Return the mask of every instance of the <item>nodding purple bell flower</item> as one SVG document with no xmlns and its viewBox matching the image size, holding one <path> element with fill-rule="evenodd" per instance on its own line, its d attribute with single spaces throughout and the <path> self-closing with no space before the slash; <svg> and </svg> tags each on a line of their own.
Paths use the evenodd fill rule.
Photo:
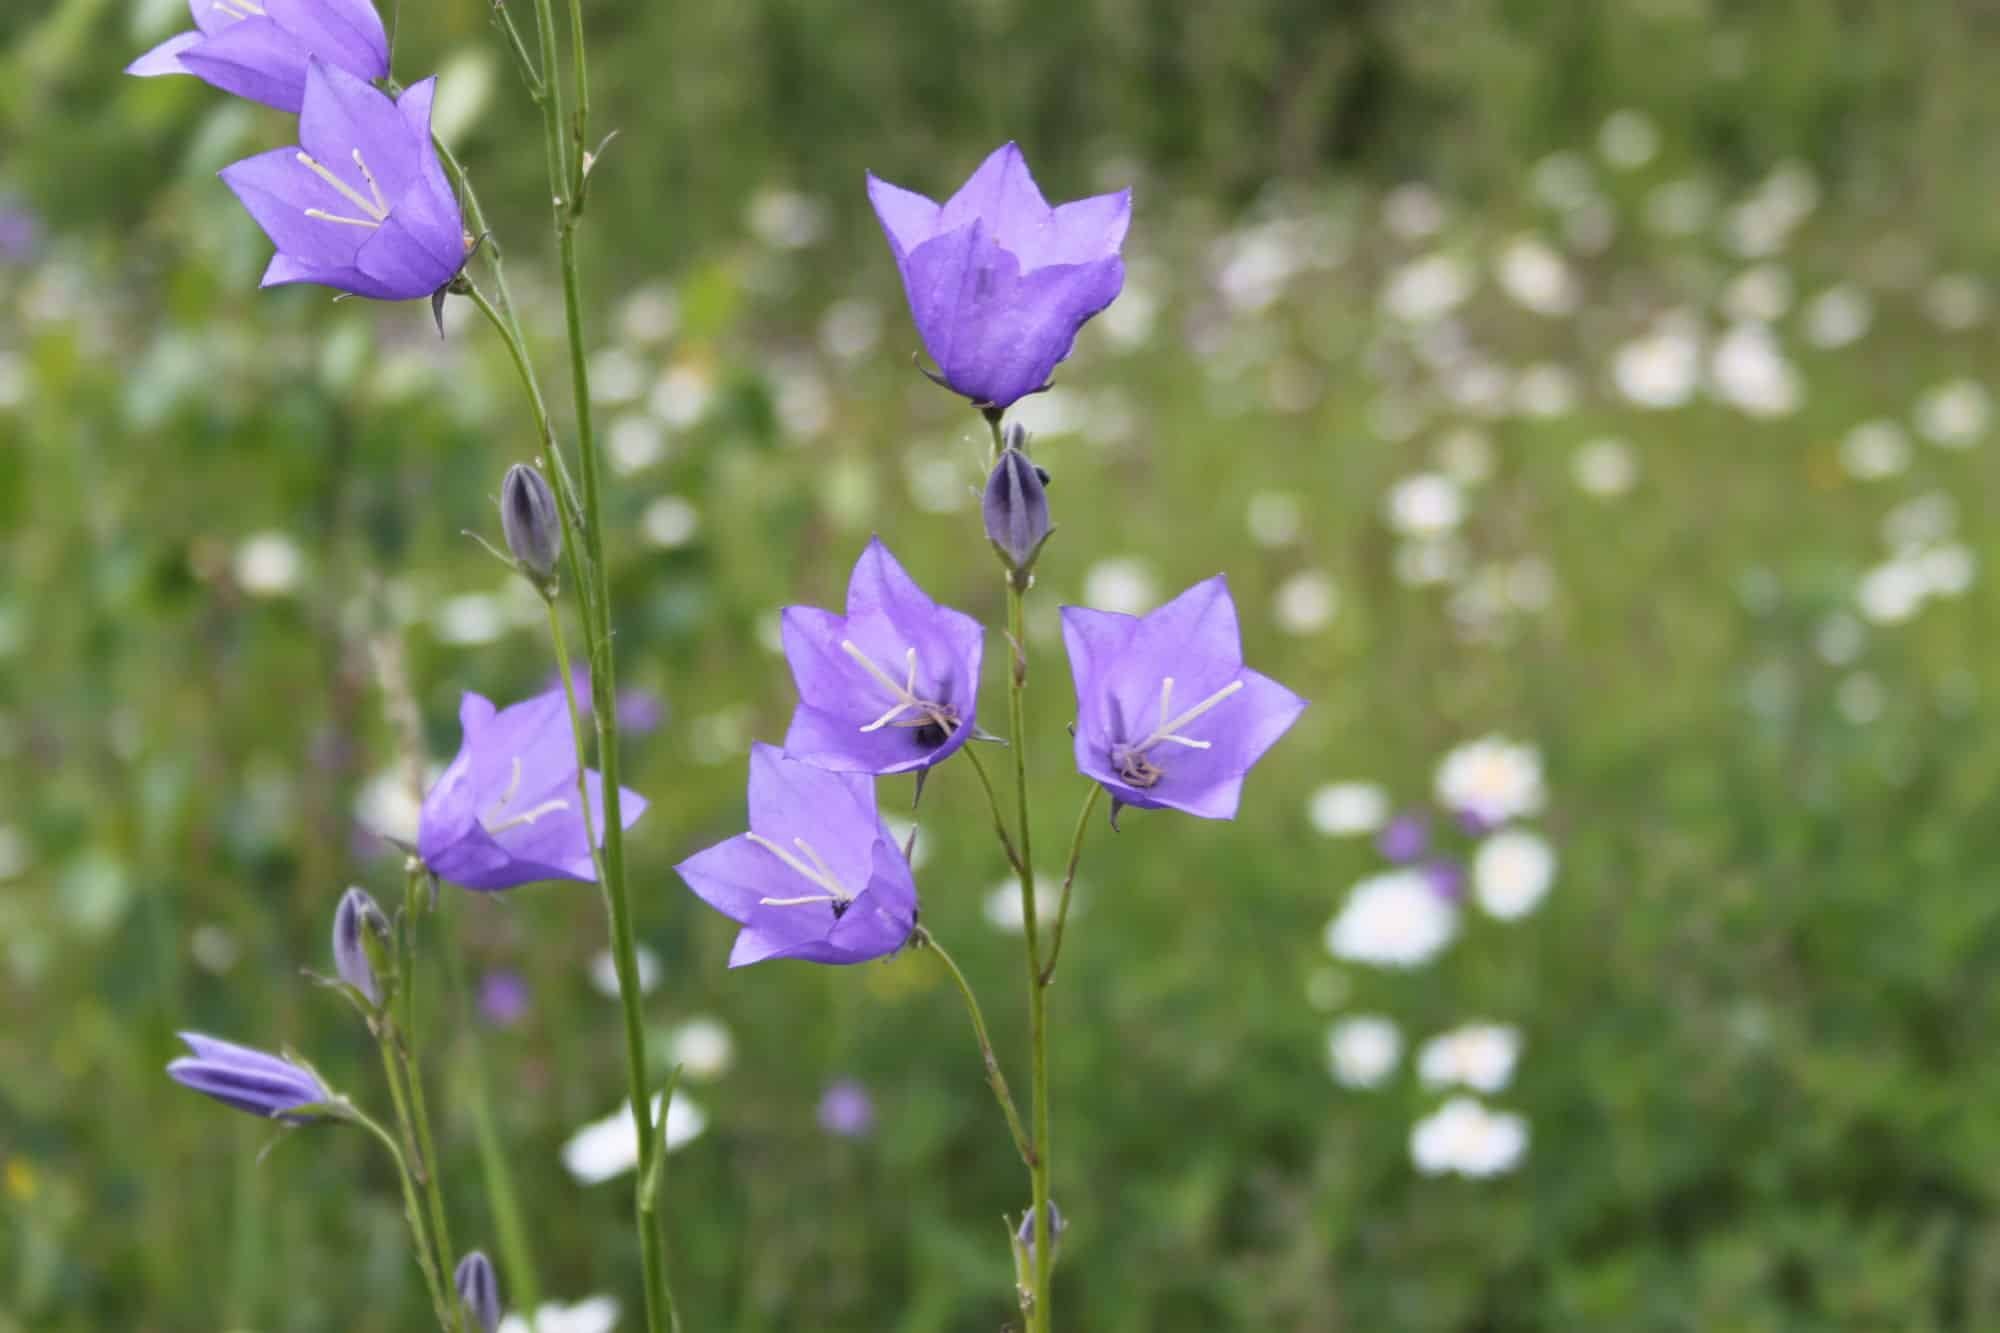
<svg viewBox="0 0 2000 1333">
<path fill-rule="evenodd" d="M 342 896 L 334 917 L 332 943 L 336 972 L 342 980 L 366 997 L 370 1004 L 379 1006 L 384 998 L 370 957 L 366 937 L 372 937 L 385 952 L 390 929 L 388 920 L 372 896 L 359 887 L 350 887 Z"/>
<path fill-rule="evenodd" d="M 1061 609 L 1063 633 L 1078 697 L 1074 749 L 1078 771 L 1100 782 L 1118 807 L 1169 808 L 1207 818 L 1234 818 L 1246 773 L 1292 724 L 1308 703 L 1280 684 L 1243 665 L 1236 611 L 1223 575 L 1195 585 L 1143 618 L 1068 606 Z"/>
<path fill-rule="evenodd" d="M 999 409 L 1047 386 L 1053 369 L 1070 354 L 1079 328 L 1118 297 L 1125 276 L 1120 251 L 1131 216 L 1130 190 L 1097 196 L 1051 208 L 1041 194 L 1018 147 L 1010 142 L 995 150 L 944 205 L 870 175 L 867 190 L 897 263 L 918 333 L 944 384 L 981 406 Z"/>
<path fill-rule="evenodd" d="M 467 1253 L 459 1262 L 454 1272 L 454 1284 L 459 1298 L 482 1333 L 497 1333 L 503 1311 L 496 1269 L 484 1252 L 475 1250 Z"/>
<path fill-rule="evenodd" d="M 1410 862 L 1422 857 L 1429 845 L 1429 823 L 1421 813 L 1407 811 L 1395 816 L 1380 832 L 1376 841 L 1378 850 L 1386 859 L 1400 864 Z"/>
<path fill-rule="evenodd" d="M 780 957 L 841 966 L 868 961 L 897 952 L 915 930 L 918 903 L 910 867 L 894 836 L 879 816 L 873 782 L 867 774 L 836 772 L 786 757 L 777 747 L 758 743 L 752 747 L 748 793 L 750 831 L 705 849 L 675 867 L 689 887 L 710 906 L 742 925 L 728 964 L 733 968 Z"/>
<path fill-rule="evenodd" d="M 1020 587 L 1025 588 L 1027 577 L 1052 530 L 1046 490 L 1046 473 L 1031 461 L 1020 445 L 1025 442 L 1025 432 L 1014 431 L 989 476 L 982 499 L 982 512 L 987 536 Z"/>
<path fill-rule="evenodd" d="M 563 879 L 595 882 L 595 870 L 578 794 L 578 763 L 568 709 L 559 687 L 498 711 L 484 696 L 467 691 L 461 702 L 462 745 L 456 757 L 423 800 L 419 821 L 418 854 L 437 877 L 473 890 L 491 891 L 543 880 Z M 594 769 L 585 774 L 591 801 L 590 828 L 602 842 L 604 823 L 601 778 Z M 621 787 L 621 820 L 628 829 L 646 809 L 647 801 L 637 793 Z"/>
<path fill-rule="evenodd" d="M 381 19 L 370 0 L 188 0 L 195 30 L 174 35 L 126 66 L 126 73 L 144 77 L 189 73 L 223 91 L 296 115 L 302 110 L 310 63 L 315 57 L 365 83 L 386 78 L 390 70 L 389 42 Z"/>
<path fill-rule="evenodd" d="M 299 124 L 299 147 L 278 149 L 233 163 L 219 173 L 277 248 L 260 285 L 314 283 L 368 298 L 394 301 L 436 296 L 460 274 L 470 251 L 460 206 L 444 173 L 429 127 L 435 78 L 416 84 L 394 100 L 343 69 L 315 60 L 309 63 Z"/>
<path fill-rule="evenodd" d="M 971 617 L 933 602 L 876 537 L 859 557 L 849 580 L 846 616 L 811 607 L 786 607 L 781 618 L 782 643 L 800 698 L 784 741 L 785 756 L 832 770 L 886 775 L 928 768 L 950 757 L 973 733 L 983 645 L 983 627 Z"/>
<path fill-rule="evenodd" d="M 817 1120 L 822 1129 L 831 1134 L 845 1138 L 864 1138 L 872 1132 L 876 1119 L 876 1108 L 872 1097 L 864 1085 L 854 1079 L 841 1079 L 827 1086 L 817 1106 Z"/>
<path fill-rule="evenodd" d="M 312 1071 L 285 1058 L 193 1032 L 178 1034 L 193 1054 L 173 1060 L 167 1067 L 168 1075 L 182 1085 L 246 1113 L 301 1125 L 322 1118 L 314 1114 L 291 1114 L 299 1108 L 333 1101 L 333 1095 Z"/>
</svg>

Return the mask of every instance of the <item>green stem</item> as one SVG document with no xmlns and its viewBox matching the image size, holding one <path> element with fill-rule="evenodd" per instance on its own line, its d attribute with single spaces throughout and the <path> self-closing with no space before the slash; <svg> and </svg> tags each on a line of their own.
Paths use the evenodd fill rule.
<svg viewBox="0 0 2000 1333">
<path fill-rule="evenodd" d="M 443 1286 L 434 1264 L 430 1239 L 425 1225 L 416 1187 L 406 1155 L 393 1136 L 379 1123 L 351 1105 L 348 1112 L 355 1122 L 370 1131 L 383 1145 L 394 1160 L 403 1189 L 406 1218 L 416 1244 L 419 1263 L 427 1282 L 436 1315 L 445 1333 L 452 1333 L 451 1306 L 447 1304 Z M 390 1061 L 385 1047 L 385 1068 Z M 391 1084 L 393 1091 L 397 1083 L 392 1075 Z"/>
<path fill-rule="evenodd" d="M 1028 968 L 1034 1156 L 1029 1166 L 1034 1214 L 1034 1283 L 1028 1315 L 1031 1333 L 1047 1333 L 1051 1326 L 1050 1276 L 1053 1256 L 1049 1230 L 1050 1128 L 1047 1053 L 1046 987 L 1043 983 L 1032 850 L 1025 736 L 1024 699 L 1027 671 L 1024 595 L 1010 580 L 1006 597 L 1012 656 L 1009 666 L 1009 714 L 1018 803 L 1020 883 Z M 999 429 L 997 418 L 991 418 L 997 441 Z"/>
<path fill-rule="evenodd" d="M 445 1294 L 445 1273 L 451 1272 L 451 1258 L 440 1247 L 435 1207 L 427 1221 L 417 1187 L 422 1184 L 428 1192 L 434 1185 L 434 1172 L 425 1165 L 418 1147 L 411 1108 L 394 1046 L 397 1039 L 392 1017 L 384 1013 L 377 1026 L 378 1043 L 403 1145 L 397 1152 L 398 1164 L 405 1176 L 406 1205 L 418 1244 L 419 1260 L 431 1288 L 441 1327 L 447 1333 L 457 1333 L 456 1310 L 459 1303 Z"/>
<path fill-rule="evenodd" d="M 918 946 L 930 948 L 947 967 L 965 1000 L 982 1056 L 987 1079 L 999 1104 L 1024 1164 L 1033 1170 L 1035 1155 L 990 1038 L 981 1007 L 967 979 L 953 958 L 927 929 L 919 926 L 913 935 Z"/>
<path fill-rule="evenodd" d="M 585 160 L 590 106 L 585 37 L 583 24 L 581 0 L 568 0 L 573 68 L 573 81 L 576 103 L 574 119 L 570 214 L 572 218 L 580 215 L 585 194 L 587 165 Z"/>
<path fill-rule="evenodd" d="M 1088 827 L 1088 822 L 1103 791 L 1100 784 L 1091 781 L 1086 799 L 1079 812 L 1067 861 L 1049 953 L 1040 975 L 1040 983 L 1044 988 L 1051 983 L 1064 938 L 1071 900 L 1071 893 Z"/>
<path fill-rule="evenodd" d="M 391 1013 L 382 1015 L 381 1037 L 385 1058 L 400 1064 L 407 1104 L 398 1103 L 415 1133 L 415 1170 L 428 1198 L 433 1241 L 438 1253 L 441 1274 L 452 1273 L 457 1257 L 451 1241 L 423 1084 L 413 1052 L 418 1033 L 415 1003 L 415 936 L 426 893 L 436 891 L 426 872 L 413 862 L 407 877 L 401 936 L 402 957 L 399 996 L 403 1005 L 400 1027 Z"/>
<path fill-rule="evenodd" d="M 993 783 L 972 742 L 968 742 L 962 749 L 977 775 L 987 797 L 995 832 L 1002 846 L 1008 862 L 1018 875 L 1025 873 L 1022 859 L 1015 848 L 1007 827 L 1006 818 Z"/>
</svg>

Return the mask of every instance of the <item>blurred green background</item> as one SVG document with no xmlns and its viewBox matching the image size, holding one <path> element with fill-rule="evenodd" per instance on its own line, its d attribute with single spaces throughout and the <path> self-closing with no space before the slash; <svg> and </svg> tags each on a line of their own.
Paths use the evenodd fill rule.
<svg viewBox="0 0 2000 1333">
<path fill-rule="evenodd" d="M 724 968 L 731 928 L 678 885 L 672 862 L 741 826 L 745 745 L 781 736 L 792 698 L 771 634 L 781 604 L 837 605 L 852 556 L 878 531 L 935 596 L 991 620 L 1000 599 L 972 500 L 984 427 L 908 368 L 915 338 L 861 186 L 863 169 L 941 196 L 998 141 L 1018 138 L 1052 199 L 1134 184 L 1129 286 L 1029 418 L 1062 528 L 1043 565 L 1031 697 L 1044 869 L 1081 795 L 1061 731 L 1071 696 L 1051 618 L 1061 600 L 1142 606 L 1226 567 L 1243 612 L 1248 660 L 1317 702 L 1256 773 L 1234 824 L 1134 812 L 1118 838 L 1094 832 L 1054 1010 L 1057 1195 L 1067 1216 L 1060 1323 L 1098 1333 L 1150 1330 L 1903 1330 L 2000 1328 L 2000 1064 L 1989 1057 L 2000 950 L 1995 534 L 2000 458 L 1989 435 L 2000 19 L 1972 2 L 1000 0 L 871 5 L 590 3 L 603 158 L 585 231 L 599 418 L 610 450 L 621 680 L 665 707 L 664 726 L 628 741 L 628 780 L 654 803 L 632 840 L 657 1056 L 687 1060 L 706 1130 L 671 1158 L 672 1263 L 689 1330 L 993 1330 L 1014 1310 L 1001 1215 L 1027 1203 L 954 991 L 925 955 L 854 969 Z M 361 1134 L 287 1136 L 185 1093 L 161 1074 L 182 1026 L 303 1052 L 365 1104 L 384 1101 L 365 1033 L 299 970 L 326 968 L 330 912 L 348 882 L 394 896 L 398 861 L 361 828 L 397 818 L 400 760 L 380 681 L 406 680 L 433 761 L 453 752 L 460 690 L 521 698 L 551 670 L 534 605 L 461 530 L 497 535 L 491 496 L 535 441 L 498 346 L 456 301 L 441 343 L 426 312 L 254 287 L 269 249 L 213 171 L 290 138 L 287 120 L 184 79 L 126 80 L 122 64 L 185 21 L 179 0 L 54 0 L 0 11 L 0 1330 L 408 1330 L 427 1318 L 390 1174 Z M 580 1184 L 561 1148 L 623 1098 L 616 1006 L 592 982 L 598 899 L 574 884 L 445 899 L 469 987 L 516 973 L 529 998 L 510 1023 L 435 984 L 426 1044 L 460 1243 L 495 1245 L 478 1163 L 469 1054 L 483 1062 L 550 1300 L 638 1299 L 627 1183 Z M 1493 732 L 1539 749 L 1557 874 L 1540 910 L 1506 922 L 1465 901 L 1449 947 L 1402 971 L 1329 956 L 1325 926 L 1383 858 L 1332 783 L 1374 783 L 1392 807 L 1425 805 L 1444 753 Z M 442 72 L 441 127 L 480 185 L 559 398 L 560 338 L 536 124 L 477 0 L 402 6 L 396 75 Z M 953 765 L 923 800 L 923 918 L 974 976 L 1018 1086 L 1026 1083 L 1018 940 L 992 921 L 1001 876 L 975 786 Z M 1421 1077 L 1416 1047 L 1472 1020 L 1518 1028 L 1519 1066 L 1484 1101 L 1526 1124 L 1527 1151 L 1484 1178 L 1420 1168 L 1411 1135 L 1452 1094 Z M 1391 1071 L 1335 1078 L 1328 1039 L 1356 1014 L 1388 1016 L 1406 1049 Z M 814 1107 L 844 1078 L 873 1097 L 871 1134 L 829 1134 Z"/>
</svg>

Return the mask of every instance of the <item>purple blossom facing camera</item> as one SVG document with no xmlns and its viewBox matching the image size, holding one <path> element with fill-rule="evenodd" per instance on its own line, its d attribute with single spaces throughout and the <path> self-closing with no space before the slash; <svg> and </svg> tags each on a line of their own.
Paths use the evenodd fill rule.
<svg viewBox="0 0 2000 1333">
<path fill-rule="evenodd" d="M 841 1079 L 826 1087 L 817 1108 L 817 1119 L 822 1129 L 841 1138 L 862 1138 L 872 1133 L 876 1119 L 876 1108 L 872 1097 L 864 1085 L 853 1079 Z"/>
<path fill-rule="evenodd" d="M 1102 784 L 1116 805 L 1175 809 L 1206 818 L 1232 818 L 1237 811 L 1244 775 L 1305 709 L 1307 702 L 1276 682 L 1243 666 L 1236 612 L 1223 575 L 1201 582 L 1144 617 L 1063 606 L 1063 632 L 1077 694 L 1075 756 L 1079 771 Z"/>
<path fill-rule="evenodd" d="M 977 620 L 931 601 L 878 539 L 871 539 L 850 575 L 845 616 L 811 607 L 786 607 L 781 622 L 783 646 L 800 698 L 784 742 L 785 756 L 827 769 L 884 775 L 928 768 L 951 756 L 973 732 L 984 633 Z"/>
<path fill-rule="evenodd" d="M 917 330 L 944 383 L 976 404 L 1001 408 L 1046 386 L 1053 369 L 1069 355 L 1080 326 L 1111 304 L 1122 288 L 1124 269 L 1119 253 L 1130 220 L 1130 190 L 1092 197 L 1051 208 L 1040 193 L 1017 146 L 1010 142 L 993 152 L 944 205 L 869 175 L 868 192 L 900 271 Z"/>
<path fill-rule="evenodd" d="M 782 957 L 829 964 L 853 964 L 883 957 L 901 948 L 916 926 L 917 896 L 908 861 L 878 814 L 873 782 L 866 774 L 836 772 L 785 757 L 777 747 L 757 743 L 751 750 L 748 795 L 750 831 L 701 851 L 675 867 L 689 887 L 709 905 L 742 925 L 729 961 L 731 968 Z"/>
<path fill-rule="evenodd" d="M 462 744 L 456 757 L 425 798 L 420 812 L 418 852 L 437 877 L 473 890 L 498 890 L 544 879 L 596 880 L 577 791 L 578 763 L 568 711 L 559 688 L 499 710 L 485 697 L 468 691 L 461 700 Z M 585 774 L 591 800 L 591 825 L 601 840 L 604 827 L 600 776 L 594 769 Z M 645 799 L 621 787 L 622 824 L 629 828 L 647 808 Z"/>
<path fill-rule="evenodd" d="M 168 1075 L 183 1086 L 250 1114 L 297 1124 L 314 1120 L 317 1116 L 289 1114 L 299 1108 L 332 1100 L 332 1094 L 311 1071 L 284 1058 L 194 1032 L 178 1034 L 193 1054 L 176 1059 L 167 1066 Z"/>
<path fill-rule="evenodd" d="M 129 64 L 125 72 L 142 77 L 189 73 L 223 91 L 297 115 L 307 92 L 309 62 L 316 58 L 366 83 L 387 77 L 390 67 L 388 38 L 379 15 L 369 0 L 188 0 L 195 30 L 175 35 Z"/>
<path fill-rule="evenodd" d="M 315 60 L 309 64 L 299 125 L 299 146 L 267 152 L 227 166 L 219 173 L 278 250 L 263 275 L 261 286 L 314 283 L 372 299 L 403 300 L 436 295 L 460 273 L 469 252 L 460 207 L 443 170 L 428 128 L 436 79 L 422 81 L 393 100 L 343 69 Z"/>
<path fill-rule="evenodd" d="M 1422 857 L 1429 846 L 1429 823 L 1421 813 L 1407 811 L 1394 817 L 1382 830 L 1376 840 L 1377 850 L 1388 860 L 1398 863 L 1406 863 Z"/>
</svg>

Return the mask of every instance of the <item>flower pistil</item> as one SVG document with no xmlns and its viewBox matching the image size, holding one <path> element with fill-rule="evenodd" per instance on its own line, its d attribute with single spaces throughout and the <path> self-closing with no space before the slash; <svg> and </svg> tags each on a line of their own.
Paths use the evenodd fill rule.
<svg viewBox="0 0 2000 1333">
<path fill-rule="evenodd" d="M 1179 715 L 1170 715 L 1174 678 L 1169 676 L 1162 679 L 1159 711 L 1160 721 L 1152 733 L 1136 744 L 1120 744 L 1112 746 L 1111 761 L 1121 778 L 1136 788 L 1152 788 L 1164 774 L 1164 769 L 1147 756 L 1149 751 L 1161 743 L 1172 743 L 1199 750 L 1211 749 L 1212 743 L 1180 734 L 1181 729 L 1207 713 L 1243 688 L 1243 681 L 1238 678 Z"/>
</svg>

